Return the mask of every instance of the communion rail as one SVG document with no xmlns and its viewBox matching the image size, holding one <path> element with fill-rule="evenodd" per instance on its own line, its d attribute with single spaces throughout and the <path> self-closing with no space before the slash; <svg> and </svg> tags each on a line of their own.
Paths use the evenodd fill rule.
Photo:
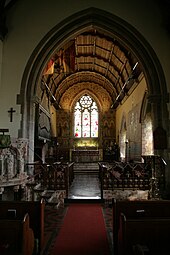
<svg viewBox="0 0 170 255">
<path fill-rule="evenodd" d="M 99 165 L 99 176 L 101 183 L 101 195 L 104 199 L 109 197 L 110 195 L 110 198 L 114 197 L 115 192 L 120 190 L 122 191 L 129 190 L 133 191 L 138 190 L 150 190 L 151 188 L 151 183 L 152 173 L 151 169 L 147 168 L 145 168 L 145 164 L 143 163 L 130 163 L 116 162 L 110 163 L 104 162 L 100 162 Z"/>
<path fill-rule="evenodd" d="M 144 162 L 132 162 L 134 163 L 126 162 L 99 162 L 99 175 L 101 183 L 101 194 L 102 198 L 110 200 L 110 199 L 115 198 L 120 200 L 127 199 L 136 199 L 141 200 L 146 198 L 147 190 L 148 192 L 148 198 L 154 199 L 158 199 L 163 198 L 166 194 L 165 171 L 165 162 L 161 156 L 151 155 L 143 155 L 142 157 Z"/>
<path fill-rule="evenodd" d="M 74 178 L 74 176 L 73 167 L 74 163 L 68 163 L 54 162 L 50 164 L 44 163 L 37 162 L 33 163 L 28 163 L 27 166 L 32 168 L 33 175 L 30 176 L 30 180 L 27 184 L 28 187 L 31 187 L 32 199 L 33 200 L 39 200 L 40 198 L 44 198 L 47 203 L 56 204 L 63 203 L 64 197 L 65 199 L 68 195 L 69 188 Z"/>
</svg>

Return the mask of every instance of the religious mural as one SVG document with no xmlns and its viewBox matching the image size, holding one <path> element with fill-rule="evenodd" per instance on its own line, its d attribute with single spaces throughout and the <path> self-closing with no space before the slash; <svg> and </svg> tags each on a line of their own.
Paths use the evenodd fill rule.
<svg viewBox="0 0 170 255">
<path fill-rule="evenodd" d="M 140 160 L 141 156 L 141 123 L 139 123 L 140 115 L 140 105 L 136 105 L 133 109 L 134 110 L 129 111 L 128 115 L 127 124 L 128 127 L 127 132 L 128 150 L 128 157 L 129 161 L 131 159 Z"/>
<path fill-rule="evenodd" d="M 109 148 L 113 142 L 114 141 L 115 143 L 115 136 L 116 132 L 115 127 L 115 114 L 113 110 L 112 110 L 108 111 L 108 112 L 104 114 L 101 125 L 102 129 L 103 145 L 104 148 Z"/>
</svg>

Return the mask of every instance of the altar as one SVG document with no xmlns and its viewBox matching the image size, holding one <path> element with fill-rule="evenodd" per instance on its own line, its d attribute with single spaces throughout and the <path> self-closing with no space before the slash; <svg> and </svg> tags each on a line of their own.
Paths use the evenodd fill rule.
<svg viewBox="0 0 170 255">
<path fill-rule="evenodd" d="M 72 150 L 71 154 L 72 161 L 77 162 L 98 162 L 99 160 L 99 154 L 100 156 L 99 150 L 95 149 L 97 150 L 85 150 L 81 149 L 79 150 Z"/>
</svg>

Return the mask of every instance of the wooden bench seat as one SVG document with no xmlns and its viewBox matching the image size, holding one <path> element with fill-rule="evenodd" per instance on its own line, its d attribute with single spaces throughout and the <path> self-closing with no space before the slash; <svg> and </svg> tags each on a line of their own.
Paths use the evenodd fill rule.
<svg viewBox="0 0 170 255">
<path fill-rule="evenodd" d="M 124 214 L 121 214 L 120 221 L 119 235 L 118 242 L 118 250 L 120 255 L 130 255 L 135 254 L 134 249 L 138 244 L 142 247 L 147 247 L 147 251 L 149 255 L 152 255 L 169 254 L 169 238 L 170 222 L 170 218 L 149 218 L 145 217 L 139 218 L 134 218 L 128 217 Z"/>
<path fill-rule="evenodd" d="M 132 201 L 124 200 L 120 201 L 115 199 L 114 198 L 112 202 L 113 204 L 113 232 L 114 254 L 118 254 L 118 236 L 120 225 L 120 216 L 122 212 L 126 217 L 131 218 L 139 219 L 140 218 L 168 218 L 170 219 L 170 200 L 140 200 Z"/>
<path fill-rule="evenodd" d="M 25 214 L 23 218 L 17 217 L 13 219 L 0 219 L 0 254 L 3 255 L 7 254 L 8 255 L 31 255 L 33 254 L 34 244 L 34 235 L 33 231 L 30 227 L 29 215 Z"/>
<path fill-rule="evenodd" d="M 34 201 L 36 202 L 30 201 L 0 201 L 0 219 L 4 219 L 8 217 L 9 216 L 9 212 L 14 212 L 15 210 L 16 218 L 23 218 L 26 213 L 30 214 L 29 215 L 30 226 L 32 229 L 34 233 L 35 242 L 38 243 L 38 251 L 36 251 L 40 254 L 44 244 L 44 213 L 45 203 L 43 199 L 40 201 Z"/>
</svg>

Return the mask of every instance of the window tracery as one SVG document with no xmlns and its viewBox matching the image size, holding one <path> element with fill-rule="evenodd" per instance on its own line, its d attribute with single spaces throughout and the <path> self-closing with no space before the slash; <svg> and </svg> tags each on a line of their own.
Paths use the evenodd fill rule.
<svg viewBox="0 0 170 255">
<path fill-rule="evenodd" d="M 83 137 L 81 138 L 92 137 L 98 137 L 98 108 L 95 101 L 89 96 L 90 95 L 85 94 L 78 100 L 75 106 L 74 113 L 74 136 L 78 138 Z"/>
</svg>

